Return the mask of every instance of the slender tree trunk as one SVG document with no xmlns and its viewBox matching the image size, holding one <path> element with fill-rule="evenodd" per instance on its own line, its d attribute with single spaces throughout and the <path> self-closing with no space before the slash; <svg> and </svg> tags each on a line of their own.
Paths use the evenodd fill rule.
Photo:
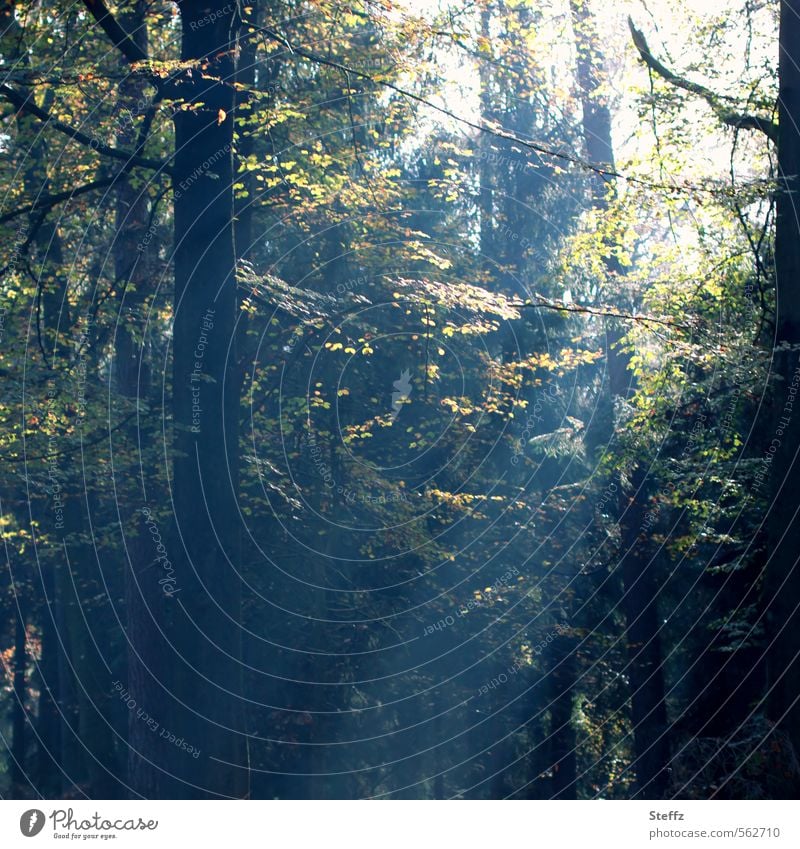
<svg viewBox="0 0 800 849">
<path fill-rule="evenodd" d="M 64 258 L 62 241 L 56 224 L 46 220 L 37 234 L 36 242 L 39 253 L 37 272 L 41 287 L 42 319 L 41 333 L 49 374 L 46 386 L 46 404 L 56 442 L 47 444 L 48 465 L 52 466 L 50 524 L 54 578 L 53 590 L 58 666 L 58 691 L 61 731 L 60 736 L 63 791 L 71 795 L 79 783 L 83 792 L 94 798 L 112 798 L 120 792 L 113 776 L 111 729 L 103 710 L 108 700 L 108 682 L 98 678 L 97 672 L 103 665 L 97 648 L 103 641 L 91 612 L 100 591 L 94 573 L 96 554 L 86 507 L 93 499 L 83 475 L 57 453 L 78 441 L 60 422 L 64 375 L 74 363 L 70 337 L 77 324 L 77 315 L 70 309 L 67 280 L 62 269 Z M 57 498 L 63 502 L 63 512 L 59 515 L 54 508 Z M 90 362 L 87 373 L 95 373 Z"/>
<path fill-rule="evenodd" d="M 440 692 L 437 688 L 434 693 L 433 700 L 433 707 L 436 717 L 432 723 L 433 735 L 432 745 L 434 754 L 433 761 L 434 776 L 433 787 L 433 798 L 437 800 L 446 800 L 445 773 L 445 763 L 440 743 L 446 738 L 445 720 L 441 715 L 442 707 L 444 703 Z"/>
<path fill-rule="evenodd" d="M 166 627 L 164 609 L 171 584 L 159 582 L 166 573 L 163 560 L 159 560 L 155 534 L 160 535 L 162 528 L 150 513 L 137 475 L 119 477 L 117 487 L 120 528 L 125 540 L 124 582 L 127 654 L 126 690 L 137 706 L 128 711 L 127 783 L 131 797 L 158 798 L 164 795 L 170 752 L 158 729 L 170 725 L 161 688 L 168 685 L 163 676 L 163 659 L 170 654 L 159 633 Z M 150 384 L 145 349 L 143 310 L 151 279 L 147 194 L 127 177 L 116 185 L 116 234 L 114 244 L 114 272 L 118 289 L 123 292 L 115 334 L 115 385 L 124 404 L 120 414 L 129 415 L 131 404 L 147 403 Z M 117 146 L 121 149 L 135 150 L 140 122 L 149 120 L 147 112 L 136 120 L 146 99 L 145 83 L 131 74 L 120 85 Z M 146 416 L 138 416 L 122 431 L 114 454 L 129 459 L 132 471 L 141 446 L 150 444 L 150 433 Z M 138 0 L 131 10 L 119 16 L 121 23 L 144 52 L 148 50 L 144 0 Z M 149 723 L 139 711 L 159 725 Z"/>
<path fill-rule="evenodd" d="M 26 725 L 27 721 L 26 704 L 27 637 L 25 618 L 21 599 L 17 596 L 18 608 L 15 627 L 13 690 L 14 697 L 12 713 L 12 732 L 13 736 L 11 774 L 12 786 L 20 790 L 27 784 L 26 753 Z"/>
<path fill-rule="evenodd" d="M 548 650 L 549 660 L 547 671 L 548 692 L 550 703 L 550 727 L 548 737 L 550 752 L 550 768 L 552 775 L 549 798 L 556 799 L 577 799 L 577 781 L 576 734 L 572 718 L 574 685 L 577 675 L 577 661 L 575 653 L 575 638 L 565 633 L 557 635 Z"/>
<path fill-rule="evenodd" d="M 486 270 L 491 270 L 496 259 L 494 252 L 494 189 L 491 162 L 491 139 L 486 133 L 482 133 L 479 139 L 481 155 L 479 169 L 479 194 L 480 246 L 482 257 L 482 267 Z M 480 63 L 480 100 L 482 117 L 486 120 L 494 120 L 491 92 L 491 75 L 487 63 Z M 487 6 L 481 10 L 481 37 L 488 39 L 490 35 L 491 12 Z"/>
<path fill-rule="evenodd" d="M 42 568 L 43 594 L 41 637 L 41 659 L 38 665 L 40 693 L 36 723 L 36 734 L 38 741 L 38 751 L 36 761 L 36 787 L 45 798 L 51 798 L 58 794 L 61 780 L 60 765 L 62 723 L 58 711 L 60 700 L 59 671 L 59 648 L 55 617 L 55 564 L 51 563 Z"/>
</svg>

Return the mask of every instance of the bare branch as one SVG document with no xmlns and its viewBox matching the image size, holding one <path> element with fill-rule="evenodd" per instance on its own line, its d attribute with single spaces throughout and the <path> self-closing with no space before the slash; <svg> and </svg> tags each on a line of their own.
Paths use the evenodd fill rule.
<svg viewBox="0 0 800 849">
<path fill-rule="evenodd" d="M 543 308 L 561 312 L 584 314 L 594 316 L 618 318 L 622 320 L 656 324 L 687 332 L 691 329 L 689 325 L 648 315 L 630 313 L 607 307 L 595 307 L 576 304 L 566 304 L 553 301 L 541 295 L 534 293 L 533 297 L 536 302 L 513 302 L 509 305 L 519 309 L 526 308 Z"/>
</svg>

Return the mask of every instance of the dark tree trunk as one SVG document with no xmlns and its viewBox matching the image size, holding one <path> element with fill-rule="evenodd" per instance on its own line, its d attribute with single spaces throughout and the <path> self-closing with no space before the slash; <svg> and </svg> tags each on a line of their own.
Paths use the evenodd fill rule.
<svg viewBox="0 0 800 849">
<path fill-rule="evenodd" d="M 554 638 L 548 650 L 549 660 L 546 679 L 548 686 L 550 725 L 548 737 L 550 760 L 551 781 L 549 796 L 553 799 L 576 799 L 577 783 L 576 735 L 572 718 L 574 685 L 577 674 L 577 662 L 575 652 L 575 639 L 567 633 L 562 633 Z"/>
<path fill-rule="evenodd" d="M 170 653 L 161 636 L 165 623 L 164 609 L 170 584 L 158 582 L 166 572 L 151 527 L 160 535 L 162 526 L 144 511 L 149 510 L 138 476 L 131 474 L 117 480 L 117 506 L 126 555 L 124 574 L 127 662 L 126 691 L 137 705 L 128 711 L 127 782 L 129 796 L 153 799 L 164 796 L 171 745 L 160 736 L 159 729 L 170 725 L 161 696 L 163 681 L 163 661 Z M 116 234 L 114 244 L 114 271 L 117 288 L 123 292 L 115 334 L 115 384 L 123 404 L 120 415 L 129 416 L 131 404 L 139 407 L 148 401 L 150 384 L 144 337 L 145 325 L 142 314 L 150 285 L 152 264 L 148 225 L 148 204 L 145 189 L 135 187 L 127 176 L 116 185 Z M 149 120 L 148 109 L 136 120 L 148 98 L 144 82 L 131 74 L 120 83 L 120 121 L 116 145 L 121 149 L 135 150 L 140 122 Z M 137 415 L 131 425 L 122 430 L 115 454 L 147 463 L 140 455 L 140 446 L 149 446 L 152 436 L 147 415 Z M 119 19 L 141 49 L 147 51 L 147 30 L 145 24 L 145 2 L 139 0 L 130 11 Z"/>
<path fill-rule="evenodd" d="M 794 479 L 799 464 L 797 455 L 800 448 L 800 402 L 790 393 L 800 380 L 798 349 L 788 348 L 800 344 L 800 209 L 798 205 L 800 176 L 800 0 L 781 0 L 779 44 L 779 119 L 778 152 L 779 188 L 776 201 L 776 242 L 775 249 L 777 320 L 776 346 L 773 365 L 778 381 L 770 420 L 760 429 L 766 436 L 762 447 L 765 457 L 774 444 L 778 446 L 770 470 L 770 493 L 772 497 L 767 523 L 770 546 L 764 584 L 769 646 L 767 656 L 768 686 L 767 715 L 788 733 L 796 752 L 800 752 L 800 578 L 800 492 Z"/>
<path fill-rule="evenodd" d="M 18 596 L 17 601 L 18 607 L 15 626 L 14 670 L 13 685 L 12 736 L 13 734 L 11 773 L 12 785 L 21 790 L 27 782 L 26 755 L 26 688 L 27 644 L 26 625 L 21 600 Z"/>
<path fill-rule="evenodd" d="M 173 344 L 172 402 L 175 452 L 171 479 L 175 524 L 174 542 L 178 602 L 175 632 L 177 646 L 182 657 L 181 692 L 187 708 L 178 733 L 201 751 L 198 761 L 178 755 L 179 768 L 188 796 L 240 797 L 247 794 L 247 756 L 241 688 L 240 648 L 239 517 L 237 501 L 239 474 L 239 378 L 234 340 L 237 307 L 234 242 L 233 164 L 232 160 L 235 54 L 238 17 L 230 3 L 209 20 L 205 0 L 185 0 L 180 5 L 182 25 L 182 59 L 194 65 L 177 83 L 177 94 L 193 107 L 176 114 L 175 193 L 175 291 Z"/>
<path fill-rule="evenodd" d="M 491 164 L 491 137 L 483 132 L 479 139 L 481 157 L 479 168 L 479 196 L 480 244 L 482 267 L 487 271 L 494 268 L 496 261 L 494 246 L 494 188 Z M 480 96 L 481 114 L 485 121 L 494 120 L 491 87 L 491 75 L 487 63 L 480 63 Z M 481 37 L 488 39 L 490 35 L 491 13 L 487 6 L 481 12 Z"/>
<path fill-rule="evenodd" d="M 55 576 L 54 563 L 43 568 L 42 586 L 43 594 L 41 636 L 41 659 L 37 667 L 40 679 L 40 693 L 36 726 L 36 735 L 38 742 L 38 751 L 36 761 L 36 787 L 45 798 L 52 798 L 60 792 L 61 771 L 61 738 L 62 728 L 58 708 L 60 701 L 59 672 L 59 656 L 60 652 L 55 617 Z"/>
<path fill-rule="evenodd" d="M 628 659 L 626 670 L 630 683 L 631 697 L 631 717 L 633 728 L 635 756 L 632 765 L 636 778 L 635 798 L 661 799 L 666 791 L 668 779 L 667 767 L 669 756 L 662 659 L 657 601 L 659 592 L 656 560 L 642 538 L 641 532 L 645 519 L 645 474 L 639 466 L 633 473 L 630 496 L 621 494 L 619 507 L 621 542 L 620 567 L 624 586 L 623 607 L 626 623 L 626 636 Z"/>
</svg>

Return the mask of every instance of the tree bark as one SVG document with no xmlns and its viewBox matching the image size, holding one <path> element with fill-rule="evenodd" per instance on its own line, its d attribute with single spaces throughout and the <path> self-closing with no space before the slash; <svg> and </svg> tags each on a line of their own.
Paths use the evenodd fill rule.
<svg viewBox="0 0 800 849">
<path fill-rule="evenodd" d="M 201 752 L 198 760 L 179 759 L 188 796 L 240 797 L 247 795 L 247 763 L 241 683 L 238 483 L 239 479 L 239 382 L 234 335 L 237 311 L 234 239 L 233 161 L 234 57 L 239 20 L 233 4 L 218 9 L 212 21 L 205 0 L 184 0 L 180 5 L 182 25 L 182 60 L 193 65 L 177 83 L 176 91 L 190 107 L 176 114 L 174 300 L 172 403 L 175 451 L 172 469 L 177 586 L 180 609 L 176 614 L 176 638 L 183 662 L 180 676 L 185 715 L 180 734 Z"/>
<path fill-rule="evenodd" d="M 167 599 L 159 581 L 163 573 L 152 534 L 146 526 L 147 504 L 136 474 L 124 474 L 117 479 L 117 510 L 126 553 L 124 579 L 127 656 L 126 692 L 136 701 L 136 708 L 128 711 L 127 787 L 130 797 L 161 798 L 166 787 L 171 752 L 157 730 L 139 715 L 140 709 L 162 727 L 170 726 L 161 694 L 164 658 L 170 654 L 159 635 L 165 627 L 164 607 Z M 120 415 L 128 415 L 129 405 L 147 402 L 150 386 L 142 312 L 150 288 L 151 270 L 147 194 L 143 187 L 136 188 L 128 175 L 119 181 L 116 188 L 116 231 L 114 243 L 114 272 L 117 286 L 123 293 L 116 325 L 114 374 L 116 388 L 124 404 Z M 144 81 L 130 74 L 120 83 L 120 120 L 116 146 L 132 150 L 136 147 L 141 109 L 136 104 L 147 101 Z M 129 459 L 131 472 L 136 458 L 144 464 L 138 448 L 149 443 L 151 436 L 146 416 L 137 416 L 129 427 L 122 430 L 115 454 Z M 119 19 L 133 41 L 144 53 L 148 51 L 145 2 L 138 0 L 128 12 Z"/>
<path fill-rule="evenodd" d="M 800 343 L 800 206 L 798 199 L 800 180 L 800 0 L 780 0 L 779 69 L 778 191 L 776 197 L 776 232 L 775 255 L 777 317 L 773 369 L 778 381 L 769 421 L 760 429 L 765 435 L 764 454 L 767 458 L 772 445 L 779 446 L 771 463 L 769 490 L 772 499 L 767 520 L 769 551 L 765 572 L 764 594 L 767 619 L 767 667 L 768 679 L 767 716 L 788 733 L 796 752 L 800 752 L 800 568 L 798 560 L 800 549 L 800 492 L 793 479 L 799 465 L 800 435 L 800 405 L 789 392 L 798 385 L 800 362 L 797 347 Z"/>
</svg>

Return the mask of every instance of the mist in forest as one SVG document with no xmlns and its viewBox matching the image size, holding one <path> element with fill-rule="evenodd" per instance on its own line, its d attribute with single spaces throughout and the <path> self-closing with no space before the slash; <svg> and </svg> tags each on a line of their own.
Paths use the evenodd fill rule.
<svg viewBox="0 0 800 849">
<path fill-rule="evenodd" d="M 5 561 L 0 586 L 0 795 L 5 799 L 793 799 L 800 789 L 798 491 L 792 482 L 800 436 L 800 224 L 790 194 L 800 167 L 800 2 L 601 3 L 590 0 L 479 0 L 473 4 L 327 0 L 222 2 L 4 0 L 0 6 L 0 459 L 0 521 Z"/>
</svg>

